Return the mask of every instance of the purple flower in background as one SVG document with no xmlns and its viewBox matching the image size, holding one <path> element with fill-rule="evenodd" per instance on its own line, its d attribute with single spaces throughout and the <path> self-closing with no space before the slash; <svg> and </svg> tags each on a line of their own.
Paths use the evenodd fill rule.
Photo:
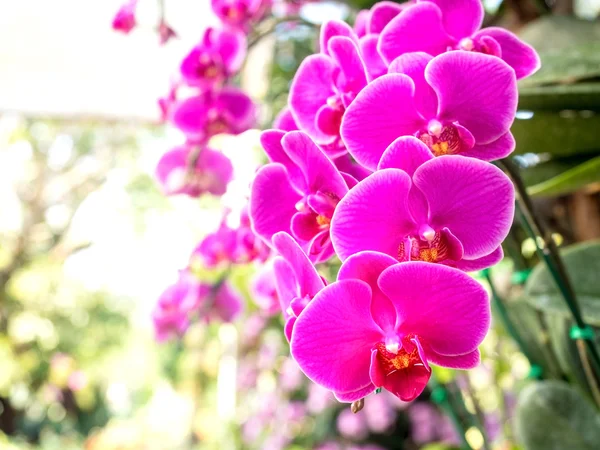
<svg viewBox="0 0 600 450">
<path fill-rule="evenodd" d="M 345 179 L 328 158 L 306 134 L 296 131 L 285 133 L 275 130 L 270 130 L 262 133 L 261 141 L 266 152 L 272 162 L 259 170 L 252 185 L 250 201 L 250 214 L 253 229 L 266 243 L 271 244 L 271 239 L 276 232 L 284 231 L 294 237 L 314 262 L 325 261 L 334 255 L 329 232 L 330 222 L 336 205 L 349 190 Z"/>
<path fill-rule="evenodd" d="M 514 216 L 514 189 L 510 180 L 500 169 L 486 162 L 459 156 L 445 156 L 434 158 L 423 143 L 413 137 L 402 137 L 392 143 L 381 159 L 379 170 L 352 189 L 336 208 L 331 227 L 332 240 L 337 254 L 342 261 L 359 251 L 370 250 L 385 253 L 400 261 L 423 261 L 450 265 L 466 271 L 479 270 L 497 263 L 502 257 L 501 243 L 508 234 Z"/>
<path fill-rule="evenodd" d="M 225 25 L 247 31 L 251 23 L 261 18 L 267 12 L 271 5 L 271 0 L 211 0 L 211 6 L 214 13 Z"/>
<path fill-rule="evenodd" d="M 189 316 L 192 311 L 196 311 L 201 303 L 205 300 L 210 293 L 210 287 L 198 282 L 194 275 L 185 270 L 180 272 L 179 278 L 177 282 L 166 289 L 160 296 L 152 314 L 155 333 L 157 341 L 162 342 L 173 336 L 181 336 L 187 329 L 189 325 Z"/>
<path fill-rule="evenodd" d="M 342 265 L 336 282 L 324 288 L 304 309 L 295 324 L 291 341 L 291 353 L 303 371 L 310 379 L 328 389 L 333 390 L 340 401 L 351 402 L 364 397 L 378 387 L 383 387 L 404 401 L 414 400 L 423 390 L 429 379 L 431 371 L 429 362 L 445 367 L 466 369 L 478 366 L 480 358 L 478 348 L 489 328 L 490 320 L 489 298 L 481 285 L 463 272 L 449 267 L 419 262 L 397 263 L 393 258 L 379 253 L 363 252 L 350 258 Z"/>
<path fill-rule="evenodd" d="M 381 77 L 369 84 L 357 97 L 347 110 L 342 122 L 341 133 L 349 152 L 363 166 L 375 171 L 383 152 L 397 137 L 410 135 L 418 138 L 426 144 L 434 155 L 459 154 L 489 161 L 507 156 L 514 148 L 514 140 L 509 130 L 515 116 L 517 104 L 517 89 L 514 71 L 500 59 L 488 55 L 466 52 L 451 52 L 433 58 L 423 53 L 412 53 L 401 56 L 390 64 L 390 74 Z"/>
<path fill-rule="evenodd" d="M 180 70 L 183 80 L 189 85 L 205 89 L 220 85 L 229 77 L 238 72 L 242 65 L 246 56 L 246 35 L 240 31 L 208 27 L 205 31 L 202 39 L 198 45 L 192 49 L 188 55 L 182 61 Z"/>
<path fill-rule="evenodd" d="M 117 31 L 127 34 L 136 26 L 136 21 L 135 14 L 138 0 L 127 0 L 119 9 L 115 15 L 112 22 L 112 28 Z"/>
<path fill-rule="evenodd" d="M 354 414 L 350 409 L 346 408 L 342 410 L 337 418 L 336 425 L 339 432 L 343 437 L 354 440 L 360 440 L 365 439 L 368 435 L 368 431 L 365 419 L 365 414 Z"/>
<path fill-rule="evenodd" d="M 170 119 L 170 116 L 172 108 L 177 102 L 177 91 L 180 85 L 180 81 L 175 79 L 171 79 L 170 85 L 168 93 L 163 97 L 159 98 L 157 102 L 159 107 L 160 113 L 160 121 L 164 122 Z"/>
<path fill-rule="evenodd" d="M 286 322 L 284 331 L 287 339 L 290 340 L 296 319 L 309 302 L 326 284 L 306 255 L 295 241 L 287 233 L 279 232 L 273 238 L 273 244 L 279 255 L 274 260 L 275 281 L 281 308 Z"/>
<path fill-rule="evenodd" d="M 198 245 L 191 254 L 190 263 L 193 267 L 195 261 L 199 260 L 200 264 L 208 268 L 214 268 L 223 263 L 228 262 L 233 262 L 236 245 L 236 231 L 227 225 L 226 220 L 223 219 L 218 229 L 214 232 L 207 235 Z"/>
<path fill-rule="evenodd" d="M 222 133 L 239 134 L 249 129 L 255 124 L 256 114 L 256 108 L 251 99 L 241 90 L 231 87 L 226 87 L 217 92 L 211 91 L 188 98 L 179 102 L 174 106 L 171 118 L 173 125 L 182 131 L 190 141 L 202 143 L 207 141 L 211 137 Z"/>
<path fill-rule="evenodd" d="M 263 266 L 256 275 L 251 286 L 252 298 L 261 311 L 268 315 L 272 315 L 280 311 L 280 304 L 276 288 L 275 274 L 273 264 L 268 264 Z"/>
<path fill-rule="evenodd" d="M 308 390 L 308 397 L 306 401 L 306 405 L 309 412 L 314 415 L 318 414 L 322 412 L 331 405 L 335 402 L 335 398 L 332 392 L 315 383 L 309 383 Z"/>
<path fill-rule="evenodd" d="M 249 214 L 248 207 L 244 207 L 241 212 L 240 217 L 240 224 L 236 231 L 236 247 L 234 253 L 234 261 L 237 263 L 246 263 L 254 261 L 265 262 L 271 254 L 270 247 L 261 240 L 257 234 L 252 230 L 251 220 Z"/>
<path fill-rule="evenodd" d="M 207 313 L 205 317 L 205 321 L 219 320 L 225 322 L 232 322 L 240 315 L 243 310 L 243 300 L 241 295 L 228 281 L 224 281 L 211 288 L 211 295 L 208 301 L 213 302 L 207 309 Z"/>
<path fill-rule="evenodd" d="M 382 391 L 381 393 L 369 397 L 368 401 L 366 401 L 363 410 L 363 415 L 368 428 L 368 429 L 374 433 L 383 433 L 387 431 L 393 426 L 396 421 L 397 415 L 397 410 L 396 403 L 398 399 L 390 394 L 386 391 Z"/>
<path fill-rule="evenodd" d="M 512 33 L 502 28 L 491 27 L 480 30 L 484 14 L 483 6 L 481 0 L 466 0 L 462 1 L 446 0 L 420 0 L 390 21 L 382 31 L 379 40 L 379 52 L 389 64 L 398 56 L 412 52 L 425 52 L 433 56 L 452 50 L 459 50 L 479 52 L 501 58 L 515 70 L 518 79 L 529 76 L 540 68 L 540 60 L 534 49 L 520 40 Z"/>
<path fill-rule="evenodd" d="M 325 147 L 330 155 L 336 156 L 345 150 L 339 134 L 341 121 L 345 110 L 367 83 L 366 69 L 361 56 L 357 38 L 353 31 L 347 24 L 337 21 L 328 21 L 321 28 L 321 53 L 309 56 L 301 63 L 290 88 L 288 104 L 296 123 L 302 131 L 306 132 L 316 143 Z"/>
<path fill-rule="evenodd" d="M 170 40 L 177 37 L 176 32 L 162 19 L 158 27 L 159 41 L 160 45 L 164 45 Z"/>
<path fill-rule="evenodd" d="M 206 148 L 200 149 L 194 170 L 188 170 L 188 165 L 192 163 L 191 158 L 194 151 L 194 147 L 186 145 L 175 148 L 165 153 L 158 162 L 156 169 L 156 176 L 161 185 L 163 191 L 166 195 L 185 194 L 193 197 L 197 197 L 205 193 L 221 196 L 226 192 L 227 186 L 233 177 L 233 167 L 230 160 L 220 152 Z"/>
</svg>

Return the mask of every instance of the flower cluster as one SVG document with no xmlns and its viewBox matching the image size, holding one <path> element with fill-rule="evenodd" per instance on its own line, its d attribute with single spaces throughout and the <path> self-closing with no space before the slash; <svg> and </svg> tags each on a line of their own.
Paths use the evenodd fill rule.
<svg viewBox="0 0 600 450">
<path fill-rule="evenodd" d="M 431 375 L 431 364 L 466 370 L 480 364 L 479 346 L 490 326 L 489 297 L 481 285 L 464 272 L 486 269 L 503 259 L 501 244 L 507 235 L 514 216 L 514 189 L 506 174 L 489 162 L 508 156 L 516 146 L 510 130 L 517 108 L 517 80 L 532 74 L 540 67 L 536 51 L 505 29 L 481 28 L 483 9 L 480 1 L 418 0 L 399 5 L 385 1 L 358 15 L 354 28 L 334 20 L 321 26 L 320 52 L 304 59 L 291 85 L 288 107 L 276 120 L 275 129 L 262 133 L 262 144 L 270 162 L 258 171 L 251 189 L 249 212 L 254 233 L 277 253 L 272 268 L 293 358 L 312 381 L 333 392 L 341 402 L 355 402 L 382 387 L 402 400 L 412 401 L 423 391 Z M 328 285 L 315 266 L 336 256 L 342 261 L 336 281 Z"/>
</svg>

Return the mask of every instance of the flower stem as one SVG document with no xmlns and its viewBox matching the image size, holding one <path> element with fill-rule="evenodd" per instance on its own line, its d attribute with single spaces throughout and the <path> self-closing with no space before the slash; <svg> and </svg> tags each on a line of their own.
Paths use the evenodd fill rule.
<svg viewBox="0 0 600 450">
<path fill-rule="evenodd" d="M 533 205 L 519 171 L 518 167 L 507 158 L 498 163 L 507 173 L 513 182 L 517 195 L 516 209 L 528 234 L 533 238 L 538 254 L 546 266 L 560 291 L 577 326 L 584 330 L 587 326 L 584 320 L 576 298 L 575 292 L 570 281 L 556 245 L 549 232 L 539 218 L 535 215 Z M 598 374 L 600 374 L 600 355 L 593 339 L 586 339 L 585 343 L 593 366 Z"/>
<path fill-rule="evenodd" d="M 432 371 L 430 382 L 432 389 L 432 400 L 439 405 L 444 410 L 451 420 L 461 440 L 461 448 L 464 450 L 473 450 L 466 438 L 466 430 L 458 412 L 457 412 L 449 395 L 450 394 L 446 386 L 438 381 L 434 373 Z"/>
<path fill-rule="evenodd" d="M 490 288 L 493 303 L 499 315 L 506 330 L 517 344 L 521 352 L 529 361 L 530 365 L 534 365 L 534 361 L 526 346 L 524 341 L 509 316 L 508 311 L 502 299 L 498 293 L 489 271 L 489 268 L 482 271 L 488 283 Z"/>
</svg>

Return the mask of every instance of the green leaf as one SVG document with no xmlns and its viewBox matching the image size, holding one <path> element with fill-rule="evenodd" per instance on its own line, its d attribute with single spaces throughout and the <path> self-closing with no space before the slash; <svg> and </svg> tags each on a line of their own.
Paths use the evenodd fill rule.
<svg viewBox="0 0 600 450">
<path fill-rule="evenodd" d="M 522 87 L 519 90 L 519 110 L 542 111 L 587 110 L 590 111 L 600 111 L 600 82 L 581 82 L 583 83 L 546 86 Z"/>
<path fill-rule="evenodd" d="M 567 194 L 578 190 L 586 185 L 600 181 L 600 156 L 592 159 L 566 171 L 557 176 L 535 185 L 528 188 L 528 193 L 533 196 L 554 196 Z"/>
<path fill-rule="evenodd" d="M 540 70 L 530 77 L 519 82 L 520 87 L 548 85 L 551 84 L 572 84 L 581 80 L 588 80 L 600 76 L 600 42 L 589 42 L 581 45 L 545 52 L 540 52 L 541 67 Z"/>
<path fill-rule="evenodd" d="M 600 152 L 600 143 L 598 139 L 598 131 L 600 127 L 600 115 L 589 111 L 580 111 L 567 110 L 559 112 L 534 112 L 533 117 L 525 120 L 517 118 L 513 124 L 511 130 L 517 142 L 516 154 L 531 153 L 548 153 L 555 157 L 566 157 L 575 155 L 594 154 Z"/>
<path fill-rule="evenodd" d="M 574 289 L 585 320 L 595 326 L 600 326 L 600 276 L 600 240 L 580 243 L 560 250 L 566 270 Z M 546 311 L 559 313 L 567 317 L 571 317 L 567 306 L 546 266 L 542 263 L 538 263 L 532 272 L 525 286 L 526 299 L 534 307 Z"/>
<path fill-rule="evenodd" d="M 600 42 L 600 24 L 596 21 L 581 20 L 570 16 L 566 16 L 547 15 L 525 25 L 519 33 L 519 37 L 536 48 L 538 52 L 545 52 L 568 48 L 575 45 L 584 45 L 590 42 Z"/>
<path fill-rule="evenodd" d="M 578 166 L 588 161 L 594 157 L 600 156 L 600 154 L 596 154 L 591 156 L 589 155 L 579 155 L 562 158 L 556 158 L 527 167 L 521 169 L 521 175 L 527 187 L 529 187 L 544 182 Z"/>
<path fill-rule="evenodd" d="M 596 450 L 600 441 L 600 416 L 588 400 L 567 384 L 563 382 L 553 381 L 544 381 L 531 384 L 520 393 L 515 414 L 516 432 L 526 450 Z"/>
</svg>

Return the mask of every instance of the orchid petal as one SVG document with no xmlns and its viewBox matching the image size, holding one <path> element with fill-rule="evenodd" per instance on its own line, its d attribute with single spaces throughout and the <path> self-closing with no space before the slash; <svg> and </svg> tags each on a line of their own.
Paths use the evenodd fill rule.
<svg viewBox="0 0 600 450">
<path fill-rule="evenodd" d="M 443 24 L 445 30 L 452 36 L 458 40 L 464 37 L 469 37 L 481 27 L 484 15 L 484 9 L 481 0 L 427 0 L 437 5 L 442 12 Z"/>
<path fill-rule="evenodd" d="M 311 380 L 328 389 L 338 392 L 349 392 L 362 389 L 369 384 L 370 351 L 373 346 L 382 339 L 382 333 L 370 315 L 371 291 L 367 284 L 358 280 L 343 280 L 327 286 L 308 304 L 295 323 L 291 341 L 291 354 L 302 370 Z"/>
<path fill-rule="evenodd" d="M 426 53 L 420 52 L 414 52 L 401 55 L 392 61 L 389 66 L 388 73 L 400 73 L 409 76 L 413 81 L 415 85 L 414 101 L 418 111 L 428 120 L 436 117 L 438 106 L 438 100 L 435 92 L 427 82 L 424 75 L 426 66 L 433 58 Z"/>
</svg>

